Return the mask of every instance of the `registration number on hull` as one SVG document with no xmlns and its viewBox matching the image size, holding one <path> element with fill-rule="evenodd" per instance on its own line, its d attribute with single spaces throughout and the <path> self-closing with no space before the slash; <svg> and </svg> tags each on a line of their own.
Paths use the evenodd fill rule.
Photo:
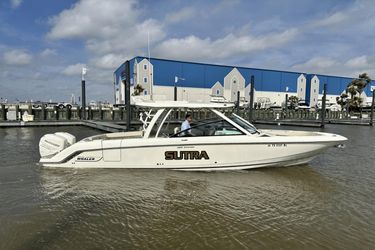
<svg viewBox="0 0 375 250">
<path fill-rule="evenodd" d="M 268 147 L 287 147 L 287 144 L 283 143 L 279 143 L 275 144 L 267 144 Z"/>
</svg>

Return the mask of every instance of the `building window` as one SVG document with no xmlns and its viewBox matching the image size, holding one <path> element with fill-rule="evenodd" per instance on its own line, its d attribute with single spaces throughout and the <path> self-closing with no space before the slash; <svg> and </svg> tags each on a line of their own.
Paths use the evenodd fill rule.
<svg viewBox="0 0 375 250">
<path fill-rule="evenodd" d="M 147 83 L 148 81 L 147 77 L 144 77 L 143 80 L 144 83 Z"/>
<path fill-rule="evenodd" d="M 232 81 L 233 84 L 236 84 L 237 82 L 236 78 L 233 78 Z"/>
<path fill-rule="evenodd" d="M 144 70 L 147 70 L 147 64 L 142 65 L 144 66 Z"/>
<path fill-rule="evenodd" d="M 147 95 L 148 93 L 146 89 L 144 92 L 144 95 Z"/>
<path fill-rule="evenodd" d="M 219 95 L 220 95 L 220 90 L 216 90 L 216 94 Z"/>
<path fill-rule="evenodd" d="M 303 79 L 301 77 L 301 82 L 303 82 Z"/>
<path fill-rule="evenodd" d="M 301 88 L 301 92 L 303 92 L 303 88 Z"/>
<path fill-rule="evenodd" d="M 314 83 L 316 83 L 316 80 L 314 80 Z"/>
<path fill-rule="evenodd" d="M 314 93 L 316 93 L 316 89 L 314 89 Z"/>
</svg>

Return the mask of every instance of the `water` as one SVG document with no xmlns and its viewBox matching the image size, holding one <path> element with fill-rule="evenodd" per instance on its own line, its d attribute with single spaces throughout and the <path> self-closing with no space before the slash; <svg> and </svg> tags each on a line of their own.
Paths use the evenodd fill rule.
<svg viewBox="0 0 375 250">
<path fill-rule="evenodd" d="M 345 149 L 333 148 L 307 165 L 295 167 L 262 169 L 247 171 L 197 173 L 162 170 L 107 170 L 43 169 L 34 164 L 39 160 L 38 147 L 39 138 L 45 133 L 64 131 L 74 134 L 79 138 L 97 134 L 96 130 L 80 127 L 36 128 L 20 128 L 0 129 L 0 249 L 274 249 L 375 249 L 375 176 L 374 155 L 375 144 L 374 129 L 369 127 L 341 126 L 330 126 L 324 131 L 340 133 L 350 139 Z"/>
</svg>

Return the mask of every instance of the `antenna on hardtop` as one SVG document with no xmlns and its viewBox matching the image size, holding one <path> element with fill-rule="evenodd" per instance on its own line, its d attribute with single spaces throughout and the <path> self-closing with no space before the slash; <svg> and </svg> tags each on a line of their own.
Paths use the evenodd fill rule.
<svg viewBox="0 0 375 250">
<path fill-rule="evenodd" d="M 153 100 L 153 78 L 150 74 L 151 59 L 150 58 L 150 34 L 148 30 L 148 75 L 150 78 L 149 85 L 150 83 L 150 99 Z"/>
</svg>

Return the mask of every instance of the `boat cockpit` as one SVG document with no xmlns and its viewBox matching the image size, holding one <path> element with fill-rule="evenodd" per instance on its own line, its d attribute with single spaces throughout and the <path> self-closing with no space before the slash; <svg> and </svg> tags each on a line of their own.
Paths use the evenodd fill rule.
<svg viewBox="0 0 375 250">
<path fill-rule="evenodd" d="M 197 112 L 193 113 L 191 109 L 184 112 L 178 112 L 178 110 L 174 108 L 165 108 L 157 112 L 157 116 L 153 119 L 145 130 L 145 137 L 150 138 L 162 137 L 169 138 L 174 137 L 197 136 L 215 136 L 236 135 L 259 134 L 258 130 L 253 125 L 236 114 L 233 114 L 227 117 L 221 112 L 215 109 L 201 109 Z M 191 114 L 193 119 L 189 129 L 181 130 L 181 125 L 185 119 L 185 114 Z"/>
<path fill-rule="evenodd" d="M 250 123 L 236 114 L 231 114 L 230 116 L 226 116 L 221 112 L 213 108 L 189 109 L 182 111 L 177 108 L 164 108 L 154 111 L 152 109 L 142 112 L 140 115 L 140 120 L 142 123 L 142 127 L 140 131 L 136 131 L 115 133 L 98 135 L 86 138 L 85 141 L 100 140 L 105 140 L 139 138 L 163 138 L 186 137 L 195 136 L 193 137 L 206 136 L 247 135 L 261 134 L 251 123 Z M 189 129 L 181 130 L 181 124 L 184 122 L 186 114 L 191 114 L 193 118 Z"/>
</svg>

